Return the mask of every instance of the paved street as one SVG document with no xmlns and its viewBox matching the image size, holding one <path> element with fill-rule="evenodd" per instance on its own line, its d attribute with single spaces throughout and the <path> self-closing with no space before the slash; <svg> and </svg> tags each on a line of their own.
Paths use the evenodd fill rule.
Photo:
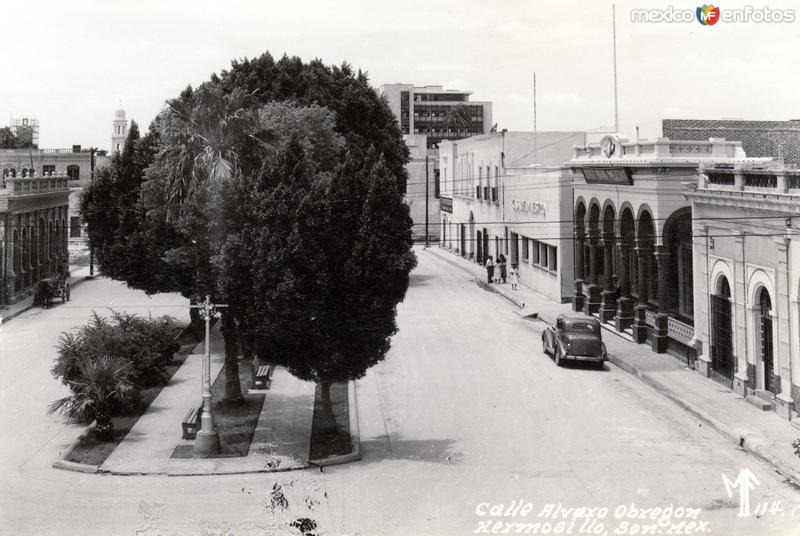
<svg viewBox="0 0 800 536">
<path fill-rule="evenodd" d="M 400 330 L 387 360 L 373 369 L 357 386 L 363 461 L 317 471 L 217 477 L 161 477 L 88 475 L 52 470 L 50 465 L 82 429 L 44 413 L 48 402 L 66 392 L 48 373 L 59 331 L 83 324 L 90 310 L 82 305 L 177 304 L 177 296 L 146 297 L 107 280 L 90 281 L 75 289 L 71 306 L 32 310 L 0 328 L 3 374 L 0 380 L 1 423 L 6 431 L 0 450 L 0 534 L 262 534 L 276 523 L 300 517 L 315 518 L 324 534 L 397 535 L 462 535 L 488 527 L 480 523 L 553 523 L 565 518 L 572 534 L 634 534 L 666 517 L 663 533 L 685 521 L 681 534 L 698 532 L 731 535 L 800 535 L 800 492 L 782 482 L 776 473 L 634 378 L 612 366 L 603 371 L 558 367 L 541 352 L 540 324 L 519 319 L 505 300 L 482 290 L 466 275 L 419 249 L 419 263 L 406 299 L 398 308 Z M 742 469 L 751 469 L 760 483 L 750 493 L 751 510 L 764 503 L 780 505 L 762 516 L 739 517 L 738 488 L 729 499 L 721 474 L 733 480 Z M 267 496 L 276 482 L 282 485 L 290 506 L 285 512 L 269 508 Z M 617 515 L 631 515 L 635 509 L 672 507 L 672 515 L 660 514 L 651 519 L 616 519 Z M 544 517 L 558 506 L 600 508 L 582 516 Z M 521 502 L 529 509 L 487 515 L 493 505 L 511 507 Z M 153 314 L 185 315 L 185 309 L 153 308 Z"/>
</svg>

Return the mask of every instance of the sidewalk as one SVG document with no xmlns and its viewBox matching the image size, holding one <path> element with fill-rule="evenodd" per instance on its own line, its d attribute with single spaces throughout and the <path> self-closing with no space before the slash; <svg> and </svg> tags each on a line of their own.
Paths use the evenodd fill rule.
<svg viewBox="0 0 800 536">
<path fill-rule="evenodd" d="M 627 372 L 634 375 L 721 433 L 735 443 L 773 466 L 775 470 L 800 487 L 800 458 L 793 453 L 792 442 L 800 436 L 800 431 L 789 422 L 770 412 L 760 411 L 735 393 L 687 368 L 683 362 L 668 354 L 655 354 L 648 346 L 635 344 L 630 338 L 608 328 L 604 338 L 610 361 Z M 572 312 L 571 305 L 558 303 L 520 284 L 515 292 L 509 284 L 487 284 L 484 267 L 434 246 L 424 250 L 416 249 L 418 253 L 431 255 L 472 276 L 478 285 L 503 297 L 515 305 L 520 316 L 527 317 L 536 314 L 542 321 L 552 324 L 558 314 Z"/>
<path fill-rule="evenodd" d="M 9 321 L 17 316 L 33 307 L 33 296 L 32 294 L 15 303 L 4 307 L 0 307 L 0 325 Z M 70 267 L 69 285 L 71 289 L 93 276 L 89 276 L 89 266 L 76 266 L 74 265 Z"/>
<path fill-rule="evenodd" d="M 204 349 L 201 341 L 147 410 L 101 467 L 99 471 L 117 474 L 165 474 L 170 475 L 229 474 L 287 470 L 308 467 L 315 389 L 315 383 L 299 381 L 282 368 L 275 369 L 271 388 L 266 394 L 249 452 L 247 457 L 202 459 L 180 459 L 171 457 L 177 446 L 193 447 L 193 441 L 181 439 L 181 422 L 189 408 L 200 404 L 202 354 Z M 216 378 L 224 365 L 224 343 L 218 324 L 211 330 L 211 377 Z"/>
</svg>

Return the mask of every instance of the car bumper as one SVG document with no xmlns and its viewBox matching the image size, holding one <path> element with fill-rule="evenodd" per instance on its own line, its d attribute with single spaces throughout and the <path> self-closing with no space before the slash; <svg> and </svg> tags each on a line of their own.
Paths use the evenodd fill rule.
<svg viewBox="0 0 800 536">
<path fill-rule="evenodd" d="M 607 356 L 591 356 L 579 355 L 567 354 L 562 358 L 569 360 L 581 361 L 604 362 L 608 360 Z"/>
</svg>

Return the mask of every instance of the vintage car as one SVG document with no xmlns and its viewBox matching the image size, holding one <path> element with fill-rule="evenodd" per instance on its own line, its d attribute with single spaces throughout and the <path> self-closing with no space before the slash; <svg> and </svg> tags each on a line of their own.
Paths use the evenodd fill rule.
<svg viewBox="0 0 800 536">
<path fill-rule="evenodd" d="M 595 362 L 600 368 L 607 359 L 606 349 L 601 336 L 601 328 L 598 320 L 592 317 L 559 315 L 554 326 L 547 326 L 542 335 L 543 349 L 545 353 L 553 355 L 556 365 L 561 366 L 565 360 L 588 361 Z"/>
</svg>

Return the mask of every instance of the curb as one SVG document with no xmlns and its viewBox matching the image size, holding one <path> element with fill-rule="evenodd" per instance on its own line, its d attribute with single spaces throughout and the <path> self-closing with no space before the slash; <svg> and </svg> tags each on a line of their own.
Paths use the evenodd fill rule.
<svg viewBox="0 0 800 536">
<path fill-rule="evenodd" d="M 99 466 L 67 461 L 63 459 L 53 462 L 52 467 L 56 469 L 86 473 L 119 476 L 163 476 L 176 477 L 236 475 L 270 473 L 280 473 L 308 469 L 317 466 L 321 471 L 324 467 L 339 465 L 356 461 L 362 458 L 360 450 L 360 431 L 358 418 L 356 381 L 350 381 L 348 385 L 348 399 L 349 421 L 352 451 L 348 454 L 338 455 L 316 460 L 309 460 L 301 464 L 270 469 L 215 471 L 211 472 L 127 471 L 101 470 Z M 67 456 L 91 430 L 95 423 L 93 422 L 74 440 L 67 451 Z"/>
<path fill-rule="evenodd" d="M 340 465 L 360 460 L 362 457 L 360 451 L 360 430 L 358 420 L 357 398 L 356 385 L 355 381 L 350 381 L 348 385 L 349 429 L 350 427 L 351 445 L 352 451 L 347 454 L 331 456 L 316 460 L 309 460 L 309 465 L 322 468 L 329 466 Z"/>
<path fill-rule="evenodd" d="M 736 429 L 694 406 L 687 400 L 648 374 L 632 367 L 628 367 L 633 370 L 631 374 L 700 420 L 704 422 L 735 444 L 773 467 L 773 469 L 792 483 L 795 487 L 800 487 L 800 471 L 775 458 L 761 442 L 758 436 L 747 432 L 743 432 Z"/>
<path fill-rule="evenodd" d="M 85 438 L 91 431 L 97 422 L 96 421 L 92 421 L 78 436 L 69 446 L 63 459 L 55 461 L 51 466 L 53 468 L 63 470 L 94 474 L 101 473 L 100 466 L 67 461 L 66 458 Z"/>
</svg>

